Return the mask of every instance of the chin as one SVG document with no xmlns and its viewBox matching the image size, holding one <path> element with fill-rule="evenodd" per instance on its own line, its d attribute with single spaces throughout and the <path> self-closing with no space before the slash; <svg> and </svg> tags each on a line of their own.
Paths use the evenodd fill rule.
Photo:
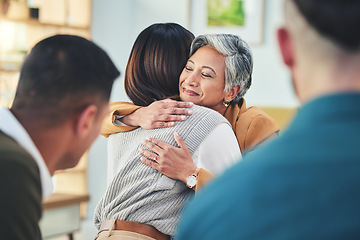
<svg viewBox="0 0 360 240">
<path fill-rule="evenodd" d="M 196 96 L 191 96 L 184 94 L 180 94 L 180 99 L 185 102 L 193 102 L 194 104 L 198 104 L 199 101 L 198 100 Z"/>
<path fill-rule="evenodd" d="M 57 170 L 72 168 L 76 166 L 80 160 L 81 158 L 81 156 L 79 157 L 72 155 L 69 154 L 63 158 L 62 157 L 62 161 L 61 161 Z"/>
<path fill-rule="evenodd" d="M 188 96 L 184 94 L 180 94 L 180 98 L 181 100 L 187 102 L 185 101 L 189 101 L 189 97 Z"/>
</svg>

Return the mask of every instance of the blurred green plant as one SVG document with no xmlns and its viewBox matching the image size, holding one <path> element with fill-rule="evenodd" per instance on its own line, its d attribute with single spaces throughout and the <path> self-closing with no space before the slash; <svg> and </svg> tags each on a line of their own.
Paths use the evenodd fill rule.
<svg viewBox="0 0 360 240">
<path fill-rule="evenodd" d="M 245 26 L 245 21 L 244 0 L 207 0 L 208 20 L 208 26 Z"/>
</svg>

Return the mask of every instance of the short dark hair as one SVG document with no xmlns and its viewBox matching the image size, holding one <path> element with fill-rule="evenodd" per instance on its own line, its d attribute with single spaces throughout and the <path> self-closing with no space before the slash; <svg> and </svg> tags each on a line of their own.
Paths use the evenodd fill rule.
<svg viewBox="0 0 360 240">
<path fill-rule="evenodd" d="M 292 0 L 296 5 L 309 24 L 313 27 L 322 35 L 330 39 L 343 48 L 350 51 L 358 49 L 360 45 L 360 34 L 359 30 L 360 26 L 360 1 L 354 0 Z"/>
<path fill-rule="evenodd" d="M 26 58 L 21 69 L 19 82 L 12 108 L 19 110 L 28 110 L 35 111 L 40 115 L 39 119 L 44 118 L 45 120 L 51 118 L 53 125 L 63 123 L 67 118 L 81 110 L 90 104 L 95 104 L 99 106 L 109 99 L 114 80 L 121 74 L 119 72 L 105 51 L 92 42 L 82 37 L 70 35 L 55 35 L 41 41 L 34 46 Z"/>
<path fill-rule="evenodd" d="M 177 95 L 179 95 L 179 78 L 188 58 L 191 43 L 195 36 L 188 30 L 176 23 L 157 23 L 148 27 L 140 33 L 135 42 L 130 54 L 125 73 L 125 89 L 127 94 L 134 104 L 141 106 L 146 106 L 150 104 L 154 101 L 163 99 Z"/>
</svg>

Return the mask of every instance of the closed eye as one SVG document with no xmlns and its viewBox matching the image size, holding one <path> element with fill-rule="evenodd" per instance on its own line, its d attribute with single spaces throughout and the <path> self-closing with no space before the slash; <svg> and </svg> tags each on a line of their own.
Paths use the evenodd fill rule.
<svg viewBox="0 0 360 240">
<path fill-rule="evenodd" d="M 187 71 L 191 71 L 194 70 L 190 67 L 186 66 L 185 68 Z"/>
<path fill-rule="evenodd" d="M 208 78 L 212 78 L 212 76 L 206 73 L 201 73 L 202 76 Z"/>
</svg>

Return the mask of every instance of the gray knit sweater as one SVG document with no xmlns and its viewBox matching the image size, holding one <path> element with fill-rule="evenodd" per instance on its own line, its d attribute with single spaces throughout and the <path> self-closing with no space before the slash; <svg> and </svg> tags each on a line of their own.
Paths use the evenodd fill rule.
<svg viewBox="0 0 360 240">
<path fill-rule="evenodd" d="M 146 137 L 153 137 L 173 145 L 177 146 L 172 133 L 177 132 L 182 137 L 192 154 L 193 154 L 203 140 L 215 126 L 221 123 L 227 123 L 230 125 L 224 117 L 217 112 L 200 106 L 192 107 L 193 113 L 186 121 L 176 123 L 174 127 L 149 130 L 138 128 L 132 131 L 114 134 L 110 135 L 108 142 L 108 153 L 109 161 L 113 163 L 114 177 L 110 183 L 105 194 L 98 204 L 95 213 L 94 222 L 99 229 L 101 223 L 106 220 L 115 219 L 137 222 L 150 225 L 162 232 L 169 235 L 173 235 L 179 219 L 180 212 L 184 204 L 190 199 L 194 191 L 190 189 L 181 181 L 171 179 L 141 162 L 138 150 L 142 145 L 141 144 Z"/>
</svg>

